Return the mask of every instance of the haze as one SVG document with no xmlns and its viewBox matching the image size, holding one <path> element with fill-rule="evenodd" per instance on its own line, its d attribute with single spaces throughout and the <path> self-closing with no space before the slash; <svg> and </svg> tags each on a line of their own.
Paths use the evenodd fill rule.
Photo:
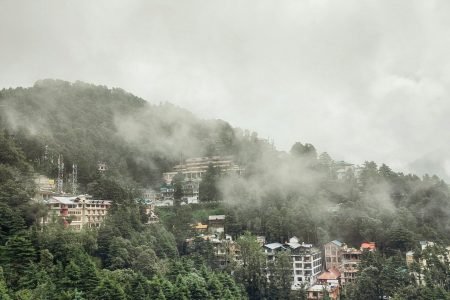
<svg viewBox="0 0 450 300">
<path fill-rule="evenodd" d="M 387 164 L 397 171 L 435 174 L 450 180 L 448 117 L 450 110 L 450 1 L 297 1 L 95 1 L 0 1 L 0 88 L 27 86 L 42 78 L 56 78 L 72 81 L 76 80 L 122 88 L 151 102 L 168 101 L 188 109 L 203 118 L 221 118 L 234 126 L 257 131 L 261 137 L 273 139 L 278 149 L 287 150 L 297 141 L 313 143 L 320 152 L 326 151 L 335 159 L 358 163 L 369 160 Z"/>
</svg>

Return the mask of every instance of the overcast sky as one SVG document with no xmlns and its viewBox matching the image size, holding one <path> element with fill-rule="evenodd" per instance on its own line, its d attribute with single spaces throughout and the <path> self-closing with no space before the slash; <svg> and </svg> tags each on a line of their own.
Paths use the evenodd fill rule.
<svg viewBox="0 0 450 300">
<path fill-rule="evenodd" d="M 31 86 L 37 79 L 56 78 L 72 81 L 76 80 L 122 88 L 151 102 L 168 101 L 188 109 L 203 118 L 219 118 L 228 121 L 234 126 L 257 131 L 261 137 L 273 138 L 278 149 L 287 150 L 297 141 L 313 143 L 320 152 L 327 151 L 334 159 L 360 163 L 368 159 L 387 164 L 398 171 L 434 172 L 450 180 L 449 113 L 450 109 L 450 1 L 443 0 L 367 1 L 304 0 L 280 1 L 249 0 L 159 1 L 34 1 L 0 0 L 0 87 Z"/>
</svg>

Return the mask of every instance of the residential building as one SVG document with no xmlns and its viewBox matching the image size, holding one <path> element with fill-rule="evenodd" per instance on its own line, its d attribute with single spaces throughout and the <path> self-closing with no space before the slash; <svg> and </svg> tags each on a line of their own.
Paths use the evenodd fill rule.
<svg viewBox="0 0 450 300">
<path fill-rule="evenodd" d="M 325 261 L 325 270 L 329 270 L 333 268 L 339 269 L 341 265 L 341 251 L 345 246 L 345 244 L 337 240 L 334 240 L 324 245 Z"/>
<path fill-rule="evenodd" d="M 409 251 L 407 252 L 406 253 L 406 262 L 407 266 L 410 266 L 414 261 L 414 251 Z"/>
<path fill-rule="evenodd" d="M 291 256 L 292 260 L 293 272 L 293 278 L 292 289 L 297 289 L 304 285 L 308 286 L 313 285 L 316 281 L 318 276 L 322 270 L 322 254 L 320 250 L 311 244 L 302 243 L 300 244 L 298 239 L 294 237 L 289 240 L 290 241 L 284 245 L 290 249 Z"/>
<path fill-rule="evenodd" d="M 272 261 L 276 259 L 276 255 L 281 251 L 290 250 L 290 254 L 292 263 L 292 280 L 291 289 L 298 289 L 304 286 L 312 286 L 316 281 L 318 276 L 322 270 L 322 264 L 321 251 L 313 246 L 312 244 L 299 243 L 299 241 L 295 236 L 289 240 L 289 242 L 284 244 L 276 243 L 265 244 L 263 247 L 265 253 L 268 261 Z"/>
<path fill-rule="evenodd" d="M 342 180 L 353 177 L 354 176 L 355 168 L 353 164 L 348 163 L 344 161 L 338 161 L 334 163 L 333 168 L 336 174 L 336 176 L 338 180 Z"/>
<path fill-rule="evenodd" d="M 212 215 L 208 217 L 208 224 L 210 233 L 224 233 L 225 219 L 225 215 Z"/>
<path fill-rule="evenodd" d="M 43 202 L 48 205 L 49 211 L 47 216 L 42 219 L 42 224 L 45 225 L 55 221 L 61 220 L 64 224 L 67 227 L 74 230 L 80 230 L 83 228 L 99 227 L 104 220 L 110 207 L 112 202 L 108 200 L 94 200 L 90 195 L 80 195 L 78 196 L 54 196 Z"/>
<path fill-rule="evenodd" d="M 206 224 L 202 224 L 201 222 L 199 223 L 198 223 L 192 226 L 195 231 L 195 232 L 200 234 L 202 233 L 206 233 L 208 229 L 208 225 Z"/>
<path fill-rule="evenodd" d="M 330 270 L 334 269 L 340 271 L 340 283 L 342 285 L 355 280 L 358 270 L 358 266 L 361 260 L 361 256 L 364 251 L 376 251 L 376 244 L 373 242 L 366 242 L 362 243 L 359 249 L 351 248 L 347 247 L 347 245 L 337 240 L 334 240 L 324 245 L 325 266 L 326 270 Z"/>
<path fill-rule="evenodd" d="M 245 171 L 241 167 L 233 162 L 233 156 L 213 156 L 211 157 L 200 157 L 187 159 L 182 163 L 174 166 L 172 171 L 163 173 L 163 179 L 166 185 L 171 185 L 175 175 L 182 174 L 184 178 L 183 187 L 183 192 L 186 203 L 197 203 L 199 198 L 199 187 L 202 178 L 208 169 L 210 165 L 219 169 L 222 174 L 235 174 L 240 175 Z"/>
<path fill-rule="evenodd" d="M 339 269 L 341 273 L 341 283 L 344 284 L 355 281 L 358 270 L 358 266 L 361 261 L 362 252 L 360 249 L 350 248 L 345 248 L 341 250 L 341 265 Z"/>
<path fill-rule="evenodd" d="M 47 177 L 43 175 L 38 175 L 35 179 L 36 188 L 36 193 L 34 197 L 34 200 L 41 201 L 43 200 L 47 200 L 51 197 L 56 195 L 56 187 L 55 180 Z"/>
<path fill-rule="evenodd" d="M 307 289 L 307 299 L 310 300 L 317 300 L 324 299 L 325 295 L 327 294 L 329 298 L 335 300 L 339 299 L 340 293 L 340 289 L 338 286 L 334 286 L 322 285 L 317 284 L 312 286 Z"/>
<path fill-rule="evenodd" d="M 244 170 L 239 166 L 233 162 L 233 156 L 227 156 L 223 157 L 219 156 L 213 156 L 211 157 L 203 157 L 191 158 L 187 159 L 182 163 L 174 166 L 172 171 L 163 173 L 163 178 L 165 182 L 170 184 L 173 178 L 176 174 L 180 173 L 184 175 L 185 181 L 200 181 L 202 177 L 206 172 L 210 164 L 211 165 L 216 168 L 219 168 L 222 173 L 233 173 L 238 175 L 242 174 Z"/>
<path fill-rule="evenodd" d="M 317 279 L 317 283 L 323 285 L 336 286 L 340 286 L 341 284 L 341 274 L 338 269 L 333 268 L 325 271 L 319 275 Z"/>
<path fill-rule="evenodd" d="M 155 205 L 151 204 L 146 204 L 145 208 L 145 212 L 148 217 L 147 225 L 148 224 L 160 223 L 159 222 L 159 218 L 155 211 Z"/>
</svg>

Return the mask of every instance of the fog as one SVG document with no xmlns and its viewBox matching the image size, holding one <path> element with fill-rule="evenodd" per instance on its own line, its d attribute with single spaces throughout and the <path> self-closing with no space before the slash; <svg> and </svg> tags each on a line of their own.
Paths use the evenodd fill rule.
<svg viewBox="0 0 450 300">
<path fill-rule="evenodd" d="M 66 2 L 56 1 L 4 1 L 0 2 L 0 33 L 2 40 L 0 51 L 0 87 L 30 86 L 40 78 L 58 78 L 71 81 L 78 80 L 122 88 L 153 103 L 168 101 L 185 108 L 202 118 L 218 118 L 226 120 L 236 127 L 248 128 L 274 140 L 278 149 L 288 150 L 295 141 L 310 142 L 320 151 L 327 151 L 333 158 L 358 163 L 369 160 L 385 163 L 399 171 L 436 174 L 450 180 L 450 158 L 448 154 L 447 116 L 450 112 L 449 94 L 450 64 L 447 58 L 450 48 L 450 7 L 447 1 L 327 1 L 168 1 L 99 1 L 94 4 L 89 1 Z"/>
</svg>

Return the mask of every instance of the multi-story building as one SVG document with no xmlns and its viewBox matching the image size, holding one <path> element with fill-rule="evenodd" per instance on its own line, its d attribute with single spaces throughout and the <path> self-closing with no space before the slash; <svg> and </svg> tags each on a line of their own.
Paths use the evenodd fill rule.
<svg viewBox="0 0 450 300">
<path fill-rule="evenodd" d="M 360 249 L 348 248 L 346 244 L 336 240 L 324 244 L 325 258 L 325 262 L 326 270 L 331 270 L 335 269 L 339 271 L 341 276 L 340 281 L 341 284 L 345 284 L 351 282 L 355 280 L 358 270 L 358 266 L 361 260 L 361 256 L 364 251 L 376 251 L 376 246 L 374 242 L 368 242 L 362 243 Z"/>
<path fill-rule="evenodd" d="M 299 241 L 296 237 L 292 237 L 288 243 L 283 244 L 279 243 L 271 243 L 263 246 L 268 261 L 272 261 L 276 259 L 276 253 L 289 249 L 292 263 L 292 278 L 291 289 L 298 289 L 304 286 L 312 286 L 316 281 L 318 276 L 322 270 L 322 258 L 321 251 L 313 246 L 312 244 L 299 243 Z"/>
<path fill-rule="evenodd" d="M 212 233 L 220 233 L 218 234 L 224 233 L 225 220 L 226 216 L 224 215 L 212 215 L 208 217 L 208 219 L 209 231 Z"/>
<path fill-rule="evenodd" d="M 174 166 L 172 171 L 163 173 L 163 181 L 170 186 L 175 175 L 180 174 L 184 175 L 183 193 L 188 203 L 195 203 L 199 196 L 199 186 L 202 178 L 208 169 L 210 165 L 219 170 L 224 174 L 234 174 L 241 175 L 244 170 L 239 166 L 233 162 L 233 158 L 230 156 L 223 157 L 219 156 L 214 156 L 210 157 L 205 157 L 191 158 L 187 159 L 182 163 Z"/>
<path fill-rule="evenodd" d="M 35 179 L 36 189 L 36 193 L 34 197 L 34 199 L 38 201 L 47 200 L 51 197 L 56 195 L 56 187 L 55 180 L 47 177 L 43 175 L 38 175 Z"/>
<path fill-rule="evenodd" d="M 344 284 L 355 281 L 358 270 L 358 267 L 361 260 L 362 251 L 354 248 L 346 248 L 341 250 L 341 265 L 339 269 L 342 275 L 341 279 L 341 283 Z"/>
<path fill-rule="evenodd" d="M 291 252 L 293 271 L 293 278 L 292 289 L 296 289 L 300 288 L 305 285 L 308 286 L 313 285 L 316 281 L 318 276 L 322 270 L 322 255 L 320 249 L 315 247 L 311 244 L 299 243 L 299 240 L 295 237 L 293 237 L 285 245 L 289 248 Z"/>
<path fill-rule="evenodd" d="M 171 183 L 174 176 L 180 173 L 184 175 L 185 181 L 196 181 L 200 180 L 207 170 L 210 165 L 214 167 L 219 169 L 223 173 L 234 173 L 240 176 L 243 172 L 243 169 L 233 162 L 233 158 L 230 156 L 220 157 L 222 156 L 214 156 L 210 157 L 204 157 L 192 158 L 186 159 L 184 163 L 177 165 L 173 166 L 173 171 L 163 173 L 163 178 L 166 183 Z"/>
<path fill-rule="evenodd" d="M 334 240 L 324 245 L 325 261 L 325 270 L 329 270 L 333 268 L 339 269 L 341 264 L 341 251 L 345 246 L 346 245 L 337 240 Z"/>
<path fill-rule="evenodd" d="M 83 228 L 99 227 L 104 220 L 111 205 L 111 201 L 107 200 L 94 200 L 90 195 L 82 195 L 78 196 L 62 196 L 58 197 L 54 196 L 44 202 L 46 203 L 49 209 L 47 216 L 42 219 L 42 224 L 45 225 L 55 221 L 61 220 L 65 226 L 74 230 L 80 230 Z"/>
</svg>

